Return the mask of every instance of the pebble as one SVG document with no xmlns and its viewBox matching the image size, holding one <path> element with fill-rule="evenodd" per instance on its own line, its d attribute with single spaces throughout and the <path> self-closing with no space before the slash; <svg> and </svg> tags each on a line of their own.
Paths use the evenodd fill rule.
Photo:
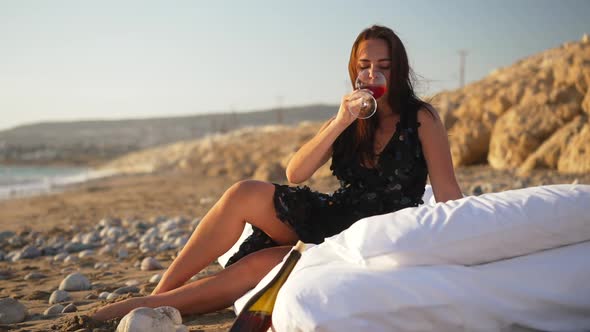
<svg viewBox="0 0 590 332">
<path fill-rule="evenodd" d="M 162 275 L 160 274 L 156 274 L 152 276 L 149 280 L 150 283 L 155 284 L 159 283 L 162 277 Z"/>
<path fill-rule="evenodd" d="M 69 254 L 61 252 L 63 253 L 60 253 L 56 255 L 55 255 L 53 260 L 56 261 L 56 262 L 65 260 L 65 258 L 69 256 L 67 255 Z"/>
<path fill-rule="evenodd" d="M 37 248 L 36 247 L 31 245 L 27 245 L 21 250 L 20 255 L 20 259 L 32 259 L 41 256 L 41 251 Z"/>
<path fill-rule="evenodd" d="M 67 276 L 60 284 L 59 289 L 69 291 L 75 291 L 90 290 L 90 282 L 87 277 L 82 274 L 77 272 L 78 273 L 73 273 Z"/>
<path fill-rule="evenodd" d="M 101 292 L 98 297 L 100 299 L 107 299 L 110 294 L 109 292 Z"/>
<path fill-rule="evenodd" d="M 15 232 L 11 231 L 4 231 L 0 232 L 0 243 L 5 241 L 10 238 L 16 235 Z"/>
<path fill-rule="evenodd" d="M 79 257 L 75 255 L 70 254 L 64 259 L 64 263 L 68 264 L 73 263 L 75 263 L 79 261 Z"/>
<path fill-rule="evenodd" d="M 64 306 L 60 304 L 54 304 L 54 305 L 45 310 L 43 314 L 46 315 L 56 315 L 62 313 Z"/>
<path fill-rule="evenodd" d="M 109 293 L 109 294 L 106 299 L 109 300 L 115 299 L 119 297 L 120 296 L 122 295 L 115 293 Z"/>
<path fill-rule="evenodd" d="M 122 318 L 117 327 L 117 332 L 132 332 L 136 331 L 149 332 L 172 331 L 178 332 L 183 331 L 188 331 L 187 327 L 182 324 L 180 314 L 177 309 L 170 307 L 159 307 L 154 309 L 145 307 L 141 307 L 133 310 Z"/>
<path fill-rule="evenodd" d="M 27 308 L 21 303 L 17 300 L 9 297 L 7 298 L 0 299 L 0 324 L 10 324 L 19 323 L 24 321 L 28 313 Z"/>
<path fill-rule="evenodd" d="M 113 244 L 106 244 L 98 251 L 99 255 L 111 255 L 115 248 Z"/>
<path fill-rule="evenodd" d="M 90 257 L 94 256 L 95 253 L 94 250 L 90 249 L 86 249 L 88 250 L 84 250 L 79 253 L 78 256 L 80 258 Z"/>
<path fill-rule="evenodd" d="M 46 278 L 47 276 L 41 273 L 37 272 L 32 272 L 28 274 L 24 277 L 24 280 L 36 280 Z"/>
<path fill-rule="evenodd" d="M 137 286 L 141 284 L 141 282 L 140 281 L 136 279 L 131 279 L 133 280 L 129 280 L 125 282 L 125 285 L 128 286 Z"/>
<path fill-rule="evenodd" d="M 163 267 L 155 258 L 151 257 L 147 257 L 142 260 L 140 269 L 144 271 L 158 270 L 163 269 Z"/>
<path fill-rule="evenodd" d="M 141 290 L 136 286 L 124 286 L 126 287 L 121 287 L 113 291 L 113 293 L 119 294 L 136 293 L 137 293 Z"/>
<path fill-rule="evenodd" d="M 153 252 L 156 251 L 156 247 L 152 244 L 147 242 L 142 242 L 140 245 L 140 251 L 143 253 Z"/>
<path fill-rule="evenodd" d="M 93 246 L 77 242 L 71 242 L 67 244 L 66 244 L 64 248 L 68 253 L 75 253 L 88 249 L 89 249 Z"/>
<path fill-rule="evenodd" d="M 55 304 L 63 302 L 69 301 L 71 298 L 68 292 L 63 290 L 55 290 L 51 295 L 49 299 L 49 304 Z"/>
<path fill-rule="evenodd" d="M 123 259 L 128 257 L 129 255 L 129 253 L 127 249 L 125 248 L 120 248 L 118 251 L 117 255 L 119 259 Z"/>
<path fill-rule="evenodd" d="M 72 303 L 69 304 L 63 308 L 62 313 L 66 313 L 75 312 L 77 311 L 77 307 Z"/>
</svg>

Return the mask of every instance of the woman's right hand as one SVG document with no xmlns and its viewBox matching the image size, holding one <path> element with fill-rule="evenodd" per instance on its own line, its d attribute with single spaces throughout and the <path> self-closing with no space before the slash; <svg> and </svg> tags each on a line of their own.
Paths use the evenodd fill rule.
<svg viewBox="0 0 590 332">
<path fill-rule="evenodd" d="M 361 102 L 362 102 L 360 98 L 355 100 L 349 100 L 352 93 L 342 96 L 340 107 L 335 120 L 337 123 L 346 128 L 355 121 L 358 117 L 358 112 L 354 115 L 350 112 L 350 108 L 359 107 Z"/>
</svg>

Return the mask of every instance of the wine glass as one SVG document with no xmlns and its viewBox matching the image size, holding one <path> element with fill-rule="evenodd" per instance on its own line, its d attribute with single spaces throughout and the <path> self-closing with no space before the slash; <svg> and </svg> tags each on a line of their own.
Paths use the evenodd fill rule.
<svg viewBox="0 0 590 332">
<path fill-rule="evenodd" d="M 361 70 L 356 78 L 355 85 L 356 90 L 350 95 L 348 103 L 348 111 L 354 116 L 361 119 L 366 119 L 374 115 L 377 109 L 377 103 L 376 99 L 378 99 L 385 94 L 387 87 L 386 77 L 381 72 L 377 71 L 372 72 L 368 69 Z"/>
</svg>

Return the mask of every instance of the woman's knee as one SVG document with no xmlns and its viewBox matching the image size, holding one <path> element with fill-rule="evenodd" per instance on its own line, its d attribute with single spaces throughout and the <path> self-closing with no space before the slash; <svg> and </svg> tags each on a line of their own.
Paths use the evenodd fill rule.
<svg viewBox="0 0 590 332">
<path fill-rule="evenodd" d="M 249 200 L 256 200 L 261 198 L 261 196 L 266 196 L 274 190 L 274 186 L 270 183 L 262 181 L 254 180 L 242 180 L 235 183 L 227 189 L 224 194 L 224 198 L 229 199 L 233 201 L 238 200 L 244 201 Z"/>
</svg>

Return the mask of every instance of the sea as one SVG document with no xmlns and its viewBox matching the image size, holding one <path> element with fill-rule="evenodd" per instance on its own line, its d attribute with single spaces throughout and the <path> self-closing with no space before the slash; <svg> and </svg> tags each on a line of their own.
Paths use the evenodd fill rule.
<svg viewBox="0 0 590 332">
<path fill-rule="evenodd" d="M 89 168 L 81 167 L 43 166 L 14 166 L 0 165 L 0 200 L 44 194 L 62 191 L 67 186 L 106 176 L 109 175 L 105 172 L 97 171 Z"/>
</svg>

